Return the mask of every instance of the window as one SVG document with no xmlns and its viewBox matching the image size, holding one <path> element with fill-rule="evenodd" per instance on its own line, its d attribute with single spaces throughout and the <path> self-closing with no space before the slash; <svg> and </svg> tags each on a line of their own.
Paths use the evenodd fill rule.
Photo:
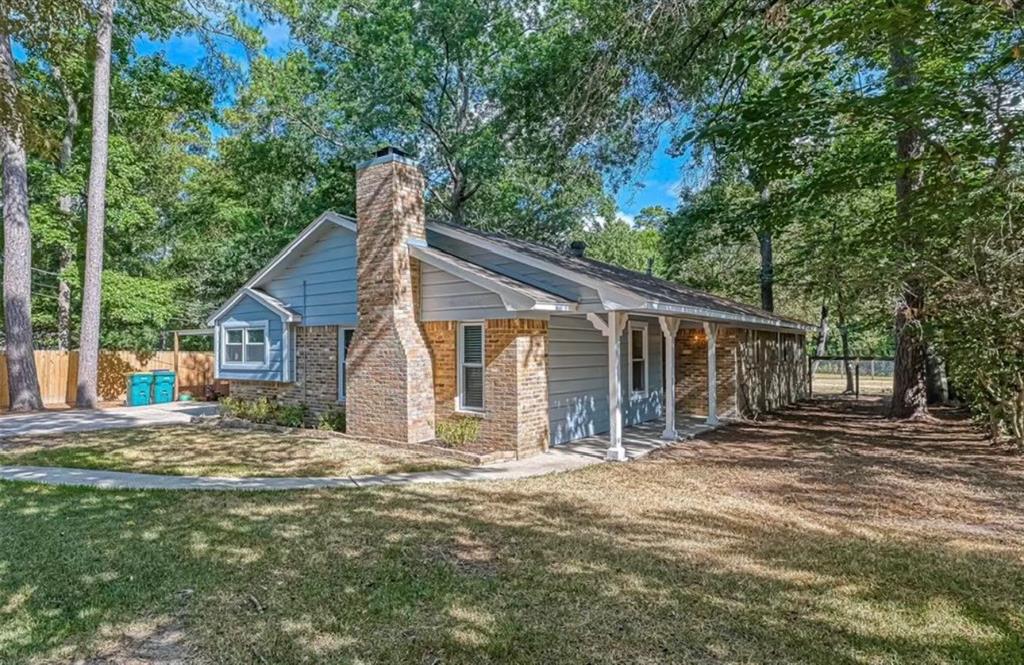
<svg viewBox="0 0 1024 665">
<path fill-rule="evenodd" d="M 639 323 L 630 323 L 629 329 L 630 386 L 633 393 L 645 393 L 647 389 L 647 330 L 646 325 Z"/>
<path fill-rule="evenodd" d="M 484 330 L 482 324 L 460 324 L 458 346 L 458 406 L 459 410 L 482 411 L 484 406 Z"/>
<path fill-rule="evenodd" d="M 338 401 L 344 401 L 347 393 L 347 357 L 354 333 L 354 329 L 350 328 L 343 328 L 339 330 L 339 357 L 338 380 Z"/>
<path fill-rule="evenodd" d="M 267 331 L 265 325 L 258 327 L 237 327 L 225 328 L 223 355 L 225 365 L 267 365 Z"/>
</svg>

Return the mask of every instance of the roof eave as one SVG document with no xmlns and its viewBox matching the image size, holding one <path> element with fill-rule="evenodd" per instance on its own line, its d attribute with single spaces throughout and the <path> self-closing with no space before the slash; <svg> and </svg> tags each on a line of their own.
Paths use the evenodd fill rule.
<svg viewBox="0 0 1024 665">
<path fill-rule="evenodd" d="M 643 309 L 658 312 L 671 312 L 691 316 L 696 319 L 724 323 L 736 323 L 782 330 L 796 331 L 801 333 L 811 331 L 815 328 L 810 325 L 742 314 L 738 314 L 707 308 L 691 306 L 648 300 L 643 304 Z"/>
</svg>

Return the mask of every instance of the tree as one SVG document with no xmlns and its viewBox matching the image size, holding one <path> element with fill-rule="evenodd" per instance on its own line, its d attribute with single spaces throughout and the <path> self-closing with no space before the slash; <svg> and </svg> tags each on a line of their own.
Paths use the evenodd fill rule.
<svg viewBox="0 0 1024 665">
<path fill-rule="evenodd" d="M 5 30 L 6 16 L 0 27 L 0 116 L 3 145 L 4 289 L 4 324 L 8 386 L 11 411 L 25 411 L 43 408 L 34 358 L 31 306 L 31 267 L 32 247 L 29 216 L 27 161 L 24 142 L 24 126 L 17 96 L 17 72 L 11 48 L 10 37 Z"/>
<path fill-rule="evenodd" d="M 661 249 L 661 235 L 654 227 L 636 228 L 621 218 L 614 218 L 610 220 L 601 220 L 593 222 L 588 229 L 578 234 L 577 238 L 586 243 L 586 256 L 598 260 L 640 272 L 647 272 L 660 277 L 665 275 L 664 255 Z"/>
<path fill-rule="evenodd" d="M 103 265 L 106 183 L 107 170 L 109 99 L 114 0 L 101 0 L 99 21 L 97 31 L 93 91 L 92 124 L 92 146 L 87 205 L 86 249 L 83 288 L 76 405 L 80 408 L 95 408 L 97 404 L 97 386 L 100 333 L 101 283 Z"/>
<path fill-rule="evenodd" d="M 313 0 L 274 3 L 286 18 L 302 48 L 275 62 L 264 60 L 254 63 L 252 81 L 240 103 L 254 123 L 274 127 L 277 133 L 307 134 L 321 155 L 342 157 L 349 164 L 364 158 L 382 143 L 395 143 L 416 154 L 426 174 L 430 217 L 560 244 L 587 219 L 603 214 L 608 203 L 601 175 L 586 156 L 561 147 L 553 148 L 532 132 L 539 109 L 559 104 L 548 88 L 561 72 L 550 70 L 555 37 L 570 35 L 558 9 L 539 11 L 530 3 L 515 1 L 443 0 L 409 3 L 378 0 L 338 7 Z"/>
</svg>

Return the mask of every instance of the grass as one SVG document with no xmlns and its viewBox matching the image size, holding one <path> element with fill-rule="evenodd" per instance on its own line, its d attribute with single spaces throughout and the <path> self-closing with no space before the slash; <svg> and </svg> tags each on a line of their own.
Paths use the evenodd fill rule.
<svg viewBox="0 0 1024 665">
<path fill-rule="evenodd" d="M 813 391 L 817 397 L 842 394 L 846 388 L 846 376 L 841 374 L 831 374 L 816 372 L 813 378 Z M 865 396 L 887 396 L 892 394 L 892 377 L 879 376 L 875 377 L 863 375 L 860 378 L 860 395 Z"/>
<path fill-rule="evenodd" d="M 767 423 L 730 427 L 636 464 L 602 465 L 573 473 L 514 482 L 398 487 L 348 491 L 257 494 L 110 492 L 0 482 L 0 662 L 122 661 L 152 654 L 193 662 L 502 663 L 1019 663 L 1024 661 L 1024 461 L 992 449 L 959 420 L 904 426 L 880 419 L 866 406 L 838 403 L 839 413 L 812 406 Z"/>
<path fill-rule="evenodd" d="M 189 426 L 125 429 L 0 440 L 0 464 L 80 468 L 174 475 L 225 476 L 229 477 L 330 476 L 362 475 L 425 471 L 464 466 L 462 462 L 425 451 L 400 449 L 337 436 L 326 438 L 300 431 L 286 433 Z"/>
</svg>

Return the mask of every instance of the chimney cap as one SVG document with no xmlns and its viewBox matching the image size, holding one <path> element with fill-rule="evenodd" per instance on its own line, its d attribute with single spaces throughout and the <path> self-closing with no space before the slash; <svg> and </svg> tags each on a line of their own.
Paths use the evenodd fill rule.
<svg viewBox="0 0 1024 665">
<path fill-rule="evenodd" d="M 585 256 L 585 252 L 587 247 L 587 243 L 581 240 L 577 240 L 572 242 L 571 242 L 569 246 L 570 254 L 575 257 L 582 258 Z"/>
<path fill-rule="evenodd" d="M 409 158 L 410 156 L 407 152 L 396 146 L 392 145 L 387 145 L 378 149 L 375 154 L 375 157 L 382 157 L 390 155 L 395 155 L 401 157 Z"/>
<path fill-rule="evenodd" d="M 370 166 L 387 163 L 395 161 L 416 167 L 419 166 L 418 162 L 406 152 L 396 146 L 388 145 L 378 149 L 370 159 L 361 162 L 356 165 L 356 171 L 360 171 Z"/>
</svg>

